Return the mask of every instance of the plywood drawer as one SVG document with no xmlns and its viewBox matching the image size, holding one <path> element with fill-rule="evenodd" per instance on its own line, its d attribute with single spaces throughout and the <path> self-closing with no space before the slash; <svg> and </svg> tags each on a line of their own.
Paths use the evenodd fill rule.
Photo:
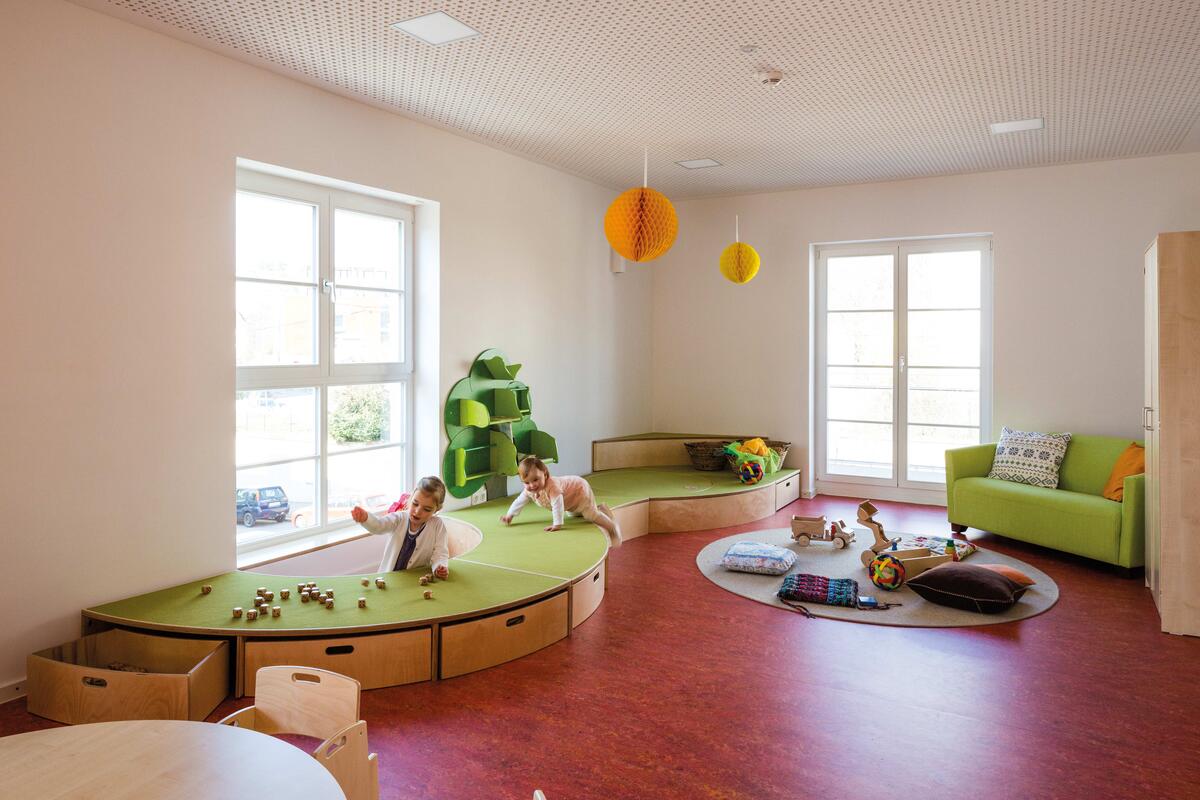
<svg viewBox="0 0 1200 800">
<path fill-rule="evenodd" d="M 800 498 L 800 472 L 790 477 L 776 482 L 776 511 L 781 509 Z"/>
<path fill-rule="evenodd" d="M 576 627 L 588 618 L 599 606 L 604 597 L 606 576 L 605 577 L 606 561 L 603 561 L 590 573 L 571 587 L 571 612 L 572 626 Z"/>
<path fill-rule="evenodd" d="M 776 510 L 776 496 L 775 485 L 771 483 L 752 490 L 725 495 L 650 501 L 649 530 L 656 533 L 694 531 L 744 524 L 771 516 Z"/>
<path fill-rule="evenodd" d="M 615 520 L 620 528 L 623 541 L 625 541 L 645 535 L 649 532 L 648 526 L 650 501 L 641 501 L 636 503 L 613 509 Z"/>
<path fill-rule="evenodd" d="M 430 680 L 432 676 L 432 635 L 429 627 L 416 630 L 330 638 L 250 640 L 245 645 L 244 674 L 245 694 L 254 695 L 256 671 L 263 666 L 291 665 L 324 669 L 352 677 L 359 681 L 363 690 Z"/>
<path fill-rule="evenodd" d="M 568 593 L 564 591 L 551 597 L 514 610 L 476 620 L 441 626 L 441 649 L 440 670 L 442 678 L 449 678 L 486 668 L 526 655 L 568 636 Z"/>
<path fill-rule="evenodd" d="M 34 714 L 69 724 L 141 719 L 203 720 L 229 693 L 230 649 L 226 641 L 157 636 L 112 629 L 27 656 L 27 709 Z M 147 670 L 140 672 L 109 668 L 118 664 Z"/>
</svg>

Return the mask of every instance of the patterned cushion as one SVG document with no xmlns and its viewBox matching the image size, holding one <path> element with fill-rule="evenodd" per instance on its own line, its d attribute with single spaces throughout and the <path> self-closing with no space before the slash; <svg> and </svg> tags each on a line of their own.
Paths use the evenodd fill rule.
<svg viewBox="0 0 1200 800">
<path fill-rule="evenodd" d="M 994 462 L 987 477 L 1013 482 L 1048 488 L 1058 488 L 1059 470 L 1071 438 L 1071 433 L 1044 433 L 1017 431 L 1004 427 L 995 453 Z"/>
<path fill-rule="evenodd" d="M 795 553 L 783 547 L 757 542 L 738 542 L 731 546 L 722 559 L 721 565 L 729 570 L 773 575 L 780 575 L 789 571 L 795 562 Z"/>
</svg>

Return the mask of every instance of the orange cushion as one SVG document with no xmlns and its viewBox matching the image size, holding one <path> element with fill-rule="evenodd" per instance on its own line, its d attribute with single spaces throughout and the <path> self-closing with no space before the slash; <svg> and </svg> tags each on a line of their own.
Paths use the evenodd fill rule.
<svg viewBox="0 0 1200 800">
<path fill-rule="evenodd" d="M 1000 564 L 978 564 L 977 566 L 992 570 L 1009 578 L 1009 579 L 1022 586 L 1030 586 L 1035 584 L 1035 581 L 1022 572 L 1011 566 Z"/>
<path fill-rule="evenodd" d="M 1145 472 L 1145 452 L 1144 447 L 1132 442 L 1119 456 L 1114 466 L 1102 493 L 1103 497 L 1119 502 L 1123 501 L 1123 482 L 1126 477 Z"/>
</svg>

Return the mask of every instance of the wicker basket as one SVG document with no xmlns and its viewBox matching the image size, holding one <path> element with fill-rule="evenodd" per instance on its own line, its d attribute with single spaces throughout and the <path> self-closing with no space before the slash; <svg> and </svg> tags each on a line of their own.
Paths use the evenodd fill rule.
<svg viewBox="0 0 1200 800">
<path fill-rule="evenodd" d="M 791 442 L 764 439 L 765 444 L 771 449 L 775 450 L 780 456 L 780 465 L 781 469 L 791 446 Z M 737 459 L 733 456 L 725 454 L 726 463 L 733 472 L 738 473 L 738 464 Z"/>
<path fill-rule="evenodd" d="M 684 445 L 694 468 L 698 470 L 709 471 L 716 471 L 724 469 L 726 465 L 726 455 L 723 448 L 731 442 L 727 441 L 699 441 L 697 442 L 685 442 Z"/>
</svg>

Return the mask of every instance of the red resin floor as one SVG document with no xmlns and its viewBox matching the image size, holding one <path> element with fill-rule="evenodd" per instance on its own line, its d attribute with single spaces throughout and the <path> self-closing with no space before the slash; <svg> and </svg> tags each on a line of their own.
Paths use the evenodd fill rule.
<svg viewBox="0 0 1200 800">
<path fill-rule="evenodd" d="M 1036 564 L 1058 581 L 1062 598 L 1050 612 L 1025 621 L 970 629 L 904 629 L 805 618 L 729 594 L 700 576 L 693 558 L 706 543 L 733 533 L 786 525 L 789 513 L 824 513 L 850 520 L 856 503 L 836 497 L 796 503 L 773 518 L 737 528 L 642 537 L 611 553 L 607 599 L 570 638 L 516 662 L 449 681 L 365 692 L 361 706 L 379 757 L 383 798 L 528 799 L 537 786 L 552 800 L 595 798 L 964 798 L 1200 798 L 1200 715 L 1196 714 L 1195 670 L 1200 664 L 1200 640 L 1161 634 L 1154 606 L 1141 580 L 1120 578 L 1087 561 L 971 531 L 974 541 Z M 880 502 L 880 519 L 894 530 L 946 532 L 944 509 Z M 0 735 L 53 725 L 26 713 L 22 700 L 0 706 Z M 218 719 L 246 702 L 226 701 L 210 719 Z"/>
</svg>

